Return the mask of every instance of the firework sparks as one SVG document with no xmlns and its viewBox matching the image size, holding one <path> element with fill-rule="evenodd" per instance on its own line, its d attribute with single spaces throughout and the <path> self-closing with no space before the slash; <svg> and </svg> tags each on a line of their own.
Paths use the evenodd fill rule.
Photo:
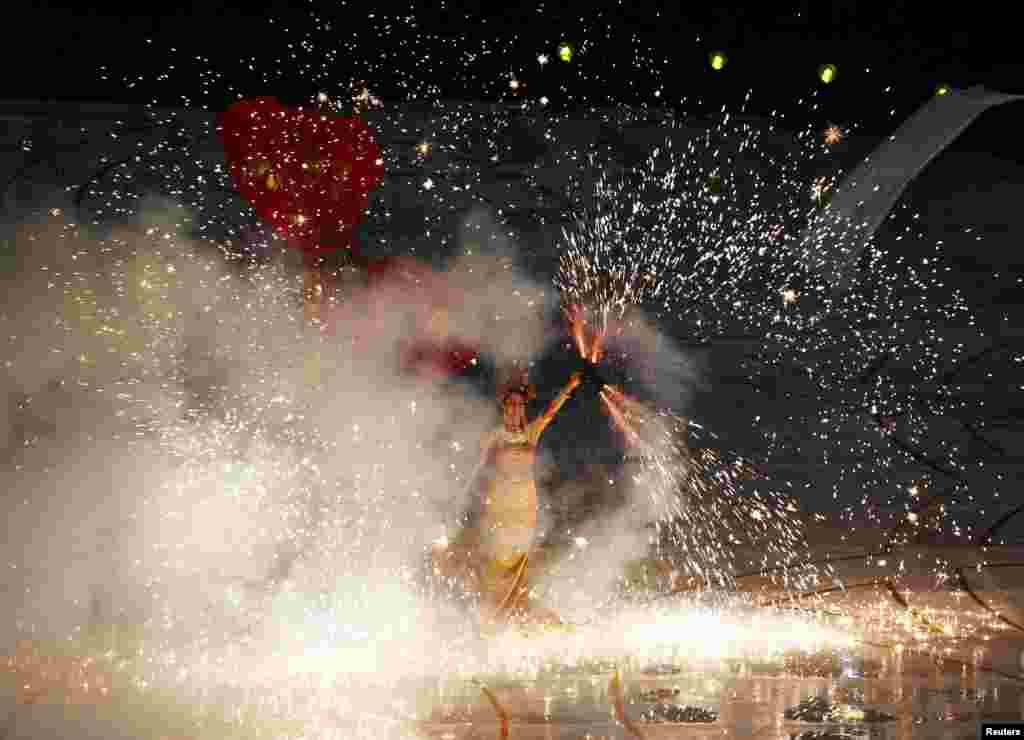
<svg viewBox="0 0 1024 740">
<path fill-rule="evenodd" d="M 800 221 L 800 155 L 769 154 L 769 147 L 759 145 L 760 134 L 750 128 L 729 126 L 727 118 L 715 132 L 696 137 L 678 154 L 670 141 L 652 153 L 643 165 L 623 175 L 606 174 L 597 184 L 589 215 L 566 232 L 556 283 L 561 290 L 567 325 L 581 357 L 594 364 L 601 360 L 603 344 L 630 312 L 648 306 L 683 307 L 704 331 L 727 324 L 719 317 L 705 323 L 702 307 L 728 300 L 734 311 L 755 308 L 749 291 L 755 277 L 784 273 L 788 259 L 784 252 L 766 255 L 765 244 L 777 242 Z M 761 566 L 797 562 L 796 553 L 805 551 L 800 524 L 786 512 L 791 503 L 777 494 L 755 493 L 749 500 L 739 493 L 739 484 L 750 467 L 741 460 L 726 465 L 714 456 L 693 456 L 686 442 L 691 433 L 687 421 L 668 412 L 649 409 L 617 388 L 605 385 L 600 391 L 602 406 L 642 463 L 642 483 L 657 508 L 660 529 L 679 555 L 679 571 L 715 585 L 730 585 L 737 566 L 733 553 L 754 541 L 763 547 Z M 747 171 L 767 173 L 744 181 L 738 174 L 743 158 L 761 160 Z M 782 297 L 787 306 L 796 303 L 797 291 L 786 288 Z M 726 151 L 731 166 L 720 165 Z M 814 577 L 802 573 L 801 582 Z"/>
<path fill-rule="evenodd" d="M 609 322 L 623 319 L 632 308 L 640 307 L 678 310 L 696 337 L 708 336 L 733 326 L 763 323 L 764 282 L 773 278 L 785 283 L 793 271 L 793 260 L 782 245 L 794 234 L 809 210 L 799 203 L 808 168 L 815 155 L 811 148 L 744 124 L 732 124 L 727 117 L 715 128 L 690 138 L 678 148 L 671 137 L 640 166 L 625 173 L 606 171 L 595 186 L 586 216 L 565 230 L 556 283 L 566 304 L 587 318 L 595 337 L 606 337 Z M 705 183 L 715 182 L 712 193 Z"/>
<path fill-rule="evenodd" d="M 778 572 L 786 585 L 801 588 L 816 581 L 816 568 L 805 566 L 808 551 L 801 521 L 792 515 L 797 510 L 792 497 L 774 491 L 762 480 L 753 491 L 744 489 L 744 481 L 762 479 L 747 460 L 719 450 L 693 450 L 690 442 L 699 440 L 702 429 L 670 411 L 653 409 L 616 388 L 605 385 L 599 393 L 605 409 L 632 449 L 626 458 L 635 461 L 634 484 L 651 505 L 661 539 L 663 555 L 670 560 L 683 579 L 694 578 L 709 585 L 733 587 L 736 572 L 752 569 Z"/>
</svg>

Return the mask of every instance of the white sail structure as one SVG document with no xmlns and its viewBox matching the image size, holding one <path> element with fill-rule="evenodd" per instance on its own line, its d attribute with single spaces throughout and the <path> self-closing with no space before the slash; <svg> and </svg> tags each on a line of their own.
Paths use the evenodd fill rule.
<svg viewBox="0 0 1024 740">
<path fill-rule="evenodd" d="M 910 182 L 940 153 L 945 149 L 982 113 L 993 106 L 1024 99 L 1024 95 L 1008 95 L 977 86 L 966 90 L 950 90 L 947 94 L 935 96 L 922 106 L 839 184 L 829 204 L 812 218 L 802 235 L 798 246 L 801 259 L 808 269 L 819 274 L 836 289 L 848 284 L 851 272 L 869 242 Z"/>
</svg>

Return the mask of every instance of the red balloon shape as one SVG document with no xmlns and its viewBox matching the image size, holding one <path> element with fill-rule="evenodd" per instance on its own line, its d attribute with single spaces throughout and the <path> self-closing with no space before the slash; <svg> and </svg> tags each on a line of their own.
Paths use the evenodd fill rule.
<svg viewBox="0 0 1024 740">
<path fill-rule="evenodd" d="M 310 257 L 351 245 L 353 232 L 366 209 L 370 191 L 381 183 L 384 171 L 382 155 L 367 124 L 358 117 L 331 116 L 318 111 L 288 108 L 270 96 L 242 100 L 229 107 L 220 117 L 220 130 L 230 171 L 240 192 L 252 205 L 260 218 Z"/>
</svg>

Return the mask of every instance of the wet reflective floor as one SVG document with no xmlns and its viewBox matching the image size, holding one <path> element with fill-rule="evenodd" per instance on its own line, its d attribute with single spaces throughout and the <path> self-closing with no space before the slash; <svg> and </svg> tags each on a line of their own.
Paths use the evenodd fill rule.
<svg viewBox="0 0 1024 740">
<path fill-rule="evenodd" d="M 240 687 L 203 700 L 235 717 L 244 707 L 273 701 L 263 714 L 317 718 L 314 734 L 304 736 L 318 740 L 472 740 L 503 737 L 498 708 L 506 713 L 508 739 L 583 740 L 641 738 L 757 738 L 765 740 L 829 740 L 833 738 L 910 739 L 977 739 L 979 720 L 1024 721 L 1024 682 L 965 665 L 938 664 L 922 656 L 876 655 L 861 663 L 849 662 L 841 672 L 799 677 L 786 672 L 781 662 L 701 664 L 699 671 L 683 663 L 623 666 L 620 694 L 612 689 L 612 665 L 592 665 L 587 669 L 547 670 L 527 679 L 496 675 L 427 680 L 410 678 L 395 685 L 359 688 L 352 686 L 284 689 L 285 678 L 267 687 L 267 694 Z M 156 732 L 147 718 L 135 717 L 123 701 L 112 701 L 101 706 L 27 705 L 16 700 L 13 690 L 2 698 L 7 721 L 0 738 L 168 738 L 167 732 Z M 678 723 L 645 721 L 645 715 L 679 716 L 686 706 L 692 716 L 714 721 Z M 832 710 L 828 721 L 799 721 L 793 716 L 814 716 L 800 707 Z M 621 695 L 627 726 L 616 720 L 615 698 Z M 483 692 L 484 685 L 500 706 L 496 708 Z M 863 720 L 888 715 L 887 722 Z M 870 677 L 857 676 L 859 668 Z"/>
<path fill-rule="evenodd" d="M 756 675 L 740 665 L 736 671 L 688 673 L 655 676 L 627 673 L 622 677 L 625 715 L 644 738 L 697 738 L 750 737 L 771 739 L 845 737 L 884 738 L 977 738 L 980 719 L 1024 721 L 1024 683 L 978 671 L 906 670 L 896 664 L 877 677 L 806 678 L 778 675 Z M 636 733 L 615 720 L 611 673 L 575 677 L 549 677 L 534 681 L 494 683 L 489 687 L 508 716 L 509 738 L 588 739 L 637 737 Z M 418 725 L 422 736 L 444 740 L 501 737 L 501 727 L 494 707 L 482 696 L 479 684 L 451 682 L 439 688 L 429 721 Z M 718 715 L 713 722 L 668 723 L 643 721 L 643 717 L 660 704 L 663 716 L 668 705 L 699 707 L 708 711 L 703 717 Z M 809 722 L 786 719 L 783 713 L 815 697 L 844 711 L 832 722 Z M 892 716 L 890 721 L 858 721 L 858 716 Z"/>
</svg>

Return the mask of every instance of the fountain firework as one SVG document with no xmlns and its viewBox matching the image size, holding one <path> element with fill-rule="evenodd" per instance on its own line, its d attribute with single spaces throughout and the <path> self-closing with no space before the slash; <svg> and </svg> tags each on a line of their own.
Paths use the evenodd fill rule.
<svg viewBox="0 0 1024 740">
<path fill-rule="evenodd" d="M 592 363 L 586 377 L 599 386 L 598 396 L 608 416 L 627 442 L 627 460 L 640 465 L 632 474 L 633 507 L 640 507 L 658 530 L 659 551 L 674 568 L 677 582 L 697 583 L 704 587 L 735 587 L 735 573 L 758 569 L 777 575 L 786 587 L 805 588 L 814 585 L 818 569 L 808 566 L 808 552 L 795 497 L 774 490 L 756 464 L 723 447 L 700 426 L 670 410 L 653 408 L 603 380 Z M 600 354 L 588 345 L 578 324 L 572 328 L 583 359 L 590 364 Z"/>
<path fill-rule="evenodd" d="M 561 290 L 563 314 L 579 355 L 592 368 L 604 358 L 608 343 L 629 334 L 635 314 L 658 307 L 687 312 L 686 319 L 708 334 L 756 315 L 763 300 L 774 298 L 765 286 L 789 284 L 797 267 L 784 246 L 811 210 L 802 200 L 812 148 L 779 149 L 778 142 L 769 143 L 773 132 L 733 122 L 726 115 L 719 124 L 692 138 L 677 152 L 670 137 L 637 167 L 627 171 L 607 171 L 598 179 L 587 214 L 565 231 L 556 284 Z M 786 565 L 805 561 L 806 549 L 794 500 L 771 490 L 749 461 L 728 451 L 693 453 L 689 441 L 701 429 L 669 409 L 657 410 L 594 375 L 602 405 L 642 467 L 633 482 L 651 500 L 651 515 L 681 577 L 709 585 L 732 586 L 738 551 L 760 552 L 760 566 L 790 577 Z M 761 477 L 756 491 L 741 493 L 742 478 Z M 807 586 L 815 581 L 811 568 L 792 581 Z M 622 353 L 615 359 L 627 365 L 643 358 Z M 719 315 L 705 318 L 708 306 L 720 306 Z M 746 561 L 743 570 L 759 565 Z"/>
</svg>

